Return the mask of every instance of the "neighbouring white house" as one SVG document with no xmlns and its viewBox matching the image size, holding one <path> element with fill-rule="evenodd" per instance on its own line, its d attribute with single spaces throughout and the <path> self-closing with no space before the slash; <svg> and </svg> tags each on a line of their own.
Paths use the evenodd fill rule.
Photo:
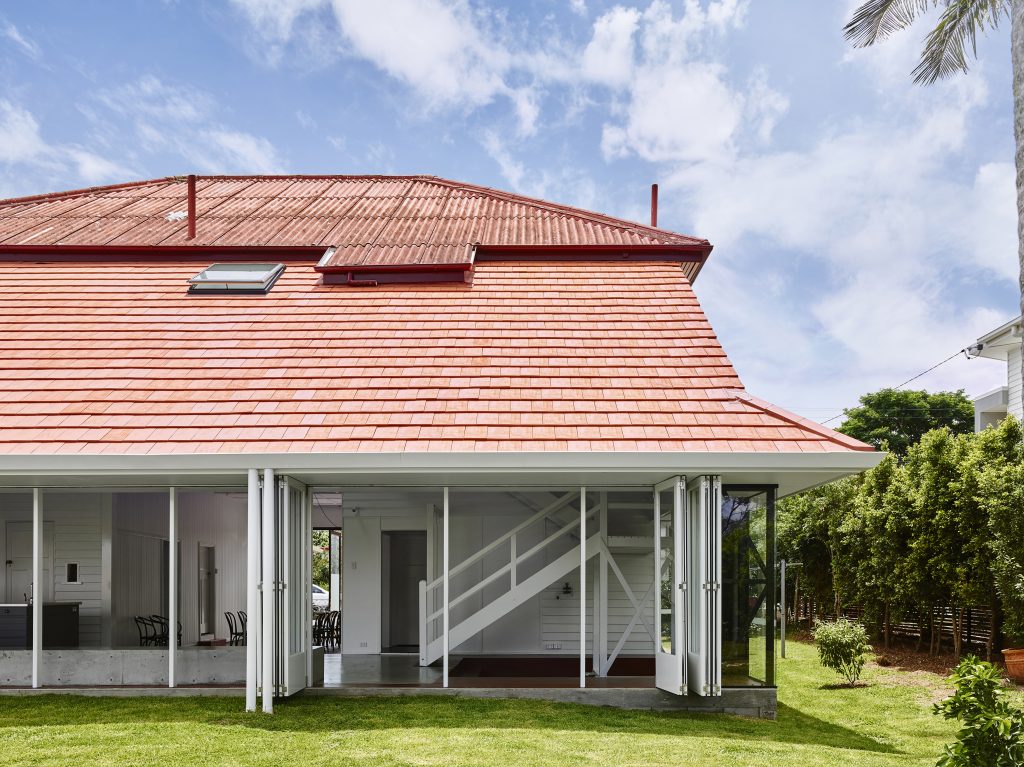
<svg viewBox="0 0 1024 767">
<path fill-rule="evenodd" d="M 427 176 L 188 176 L 0 201 L 0 535 L 0 692 L 238 689 L 250 711 L 304 690 L 309 694 L 519 695 L 638 707 L 685 707 L 771 716 L 775 710 L 776 499 L 875 466 L 881 456 L 870 447 L 749 395 L 711 328 L 692 288 L 712 249 L 706 240 L 526 197 Z M 311 588 L 312 532 L 330 529 L 335 572 L 329 605 L 341 611 L 335 639 L 315 615 Z"/>
<path fill-rule="evenodd" d="M 1000 423 L 1008 414 L 1014 415 L 1018 420 L 1024 420 L 1024 407 L 1022 403 L 1021 360 L 1022 322 L 1019 317 L 1006 323 L 978 339 L 968 351 L 972 357 L 983 357 L 1004 361 L 1007 369 L 1007 384 L 984 394 L 974 399 L 975 417 L 975 432 Z"/>
</svg>

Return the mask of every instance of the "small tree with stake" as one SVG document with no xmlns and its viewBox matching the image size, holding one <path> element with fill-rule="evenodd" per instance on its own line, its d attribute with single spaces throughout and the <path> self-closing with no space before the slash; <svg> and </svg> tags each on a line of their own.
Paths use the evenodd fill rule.
<svg viewBox="0 0 1024 767">
<path fill-rule="evenodd" d="M 818 648 L 819 658 L 822 665 L 842 675 L 851 688 L 855 685 L 859 678 L 866 661 L 866 655 L 872 649 L 868 642 L 867 630 L 859 623 L 840 618 L 833 622 L 818 622 L 813 630 L 814 638 Z"/>
</svg>

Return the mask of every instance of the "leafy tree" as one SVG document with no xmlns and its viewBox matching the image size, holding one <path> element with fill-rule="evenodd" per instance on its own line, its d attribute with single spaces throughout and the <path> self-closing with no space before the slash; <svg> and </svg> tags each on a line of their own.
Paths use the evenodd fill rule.
<svg viewBox="0 0 1024 767">
<path fill-rule="evenodd" d="M 961 464 L 960 475 L 954 490 L 958 498 L 958 520 L 963 548 L 957 580 L 962 599 L 967 604 L 988 605 L 993 612 L 986 655 L 991 660 L 998 627 L 996 619 L 1002 606 L 1007 606 L 1007 628 L 1024 642 L 1024 485 L 1024 434 L 1018 421 L 1011 417 L 1003 420 L 998 427 L 988 429 L 970 438 Z"/>
<path fill-rule="evenodd" d="M 1009 16 L 1011 20 L 1011 61 L 1013 74 L 1024 72 L 1024 0 L 865 0 L 854 12 L 844 29 L 845 37 L 859 47 L 871 46 L 912 25 L 917 18 L 934 8 L 942 9 L 937 24 L 928 36 L 919 62 L 913 73 L 915 82 L 927 85 L 968 70 L 968 51 L 975 56 L 977 35 L 997 28 L 1002 18 Z M 1020 282 L 1020 309 L 1024 315 L 1024 88 L 1015 76 L 1013 89 L 1014 105 L 1015 159 L 1017 171 L 1018 251 Z M 1024 377 L 1024 339 L 1022 339 L 1021 371 Z"/>
<path fill-rule="evenodd" d="M 330 532 L 326 530 L 313 530 L 312 579 L 313 583 L 326 590 L 330 590 Z"/>
<path fill-rule="evenodd" d="M 978 438 L 983 441 L 979 447 L 975 458 L 979 507 L 985 514 L 988 531 L 991 535 L 988 550 L 979 552 L 978 557 L 989 562 L 991 575 L 1004 612 L 1004 630 L 1010 640 L 1016 644 L 1024 644 L 1024 437 L 1020 424 L 1014 419 L 1008 418 L 996 429 L 985 430 Z"/>
<path fill-rule="evenodd" d="M 879 448 L 886 446 L 889 451 L 901 457 L 928 432 L 934 429 L 946 427 L 954 434 L 968 434 L 974 432 L 974 404 L 962 391 L 930 393 L 923 390 L 900 390 L 887 388 L 861 396 L 859 407 L 844 410 L 845 420 L 838 430 L 847 435 Z"/>
</svg>

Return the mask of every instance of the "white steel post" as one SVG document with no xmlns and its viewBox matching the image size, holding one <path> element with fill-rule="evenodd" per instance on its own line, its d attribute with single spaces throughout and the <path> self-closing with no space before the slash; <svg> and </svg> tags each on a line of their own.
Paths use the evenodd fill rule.
<svg viewBox="0 0 1024 767">
<path fill-rule="evenodd" d="M 260 633 L 259 612 L 259 592 L 260 514 L 259 479 L 258 470 L 251 468 L 248 472 L 247 503 L 247 550 L 246 603 L 247 619 L 245 640 L 246 644 L 246 711 L 255 712 L 257 703 L 258 671 L 257 655 L 260 644 L 257 639 Z"/>
<path fill-rule="evenodd" d="M 176 488 L 170 487 L 168 491 L 169 512 L 168 523 L 168 545 L 169 549 L 168 586 L 167 632 L 168 650 L 168 686 L 172 688 L 176 687 L 176 662 L 178 611 L 178 509 Z"/>
<path fill-rule="evenodd" d="M 582 486 L 580 493 L 580 583 L 579 591 L 580 607 L 580 635 L 579 670 L 580 674 L 579 685 L 582 689 L 586 687 L 586 560 L 587 556 L 586 545 L 587 540 L 586 519 L 586 487 Z"/>
<path fill-rule="evenodd" d="M 449 684 L 449 570 L 449 488 L 445 485 L 443 493 L 443 531 L 442 554 L 443 582 L 442 590 L 443 608 L 442 644 L 443 658 L 443 687 L 447 688 Z"/>
<path fill-rule="evenodd" d="M 594 663 L 594 669 L 598 676 L 602 677 L 607 676 L 608 642 L 608 561 L 606 552 L 608 544 L 608 505 L 607 492 L 602 492 L 600 496 L 599 527 L 604 545 L 601 551 L 597 573 L 597 591 L 595 595 L 595 609 L 594 624 L 599 628 L 594 632 L 596 645 L 594 655 L 599 661 Z"/>
<path fill-rule="evenodd" d="M 40 668 L 43 643 L 42 639 L 43 625 L 43 607 L 45 596 L 45 590 L 42 585 L 43 530 L 41 489 L 33 488 L 33 531 L 31 604 L 32 612 L 32 687 L 38 689 L 41 685 Z"/>
<path fill-rule="evenodd" d="M 265 713 L 273 713 L 273 706 L 275 667 L 275 645 L 274 641 L 275 623 L 275 604 L 277 579 L 276 556 L 276 539 L 274 534 L 276 505 L 276 483 L 273 469 L 264 469 L 264 478 L 262 516 L 262 623 L 262 709 Z"/>
</svg>

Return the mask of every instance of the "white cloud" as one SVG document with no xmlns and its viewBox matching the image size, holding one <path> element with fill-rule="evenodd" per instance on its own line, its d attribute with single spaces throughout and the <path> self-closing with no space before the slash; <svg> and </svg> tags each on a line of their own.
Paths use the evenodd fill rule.
<svg viewBox="0 0 1024 767">
<path fill-rule="evenodd" d="M 1 34 L 16 45 L 23 53 L 34 60 L 40 59 L 41 55 L 41 50 L 35 42 L 25 36 L 13 23 L 8 22 L 4 22 L 0 24 L 0 34 Z"/>
<path fill-rule="evenodd" d="M 6 100 L 0 99 L 0 162 L 11 164 L 18 163 L 34 163 L 45 155 L 47 147 L 40 134 L 38 123 L 30 112 L 13 104 Z"/>
<path fill-rule="evenodd" d="M 75 145 L 48 142 L 43 136 L 39 123 L 30 110 L 0 98 L 0 165 L 4 166 L 0 174 L 0 182 L 5 194 L 25 193 L 33 189 L 42 189 L 53 178 L 73 179 L 72 183 L 95 184 L 124 177 L 132 172 L 121 164 Z"/>
<path fill-rule="evenodd" d="M 569 0 L 569 6 L 573 13 L 582 16 L 586 16 L 588 12 L 585 0 Z"/>
<path fill-rule="evenodd" d="M 135 133 L 142 148 L 151 153 L 171 152 L 192 162 L 198 171 L 206 173 L 281 173 L 286 165 L 270 141 L 263 137 L 228 126 L 219 119 L 217 103 L 211 95 L 199 89 L 166 83 L 153 76 L 144 76 L 138 80 L 101 91 L 96 99 Z M 104 121 L 106 116 L 87 112 L 94 121 Z"/>
<path fill-rule="evenodd" d="M 324 5 L 324 0 L 231 0 L 232 4 L 237 7 L 260 32 L 270 39 L 287 40 L 291 35 L 297 19 L 304 14 Z"/>
<path fill-rule="evenodd" d="M 615 7 L 594 23 L 594 34 L 582 57 L 583 71 L 592 79 L 625 91 L 628 100 L 619 110 L 621 117 L 604 124 L 601 146 L 605 159 L 623 158 L 633 154 L 652 162 L 698 162 L 730 155 L 742 134 L 749 131 L 767 142 L 778 119 L 788 109 L 788 100 L 769 86 L 766 73 L 758 70 L 744 89 L 731 83 L 728 70 L 709 50 L 729 31 L 743 24 L 747 3 L 725 0 L 702 5 L 695 0 L 687 0 L 678 19 L 668 4 L 655 0 L 641 14 L 640 10 Z"/>
<path fill-rule="evenodd" d="M 355 0 L 331 0 L 343 34 L 355 53 L 371 62 L 390 75 L 411 86 L 433 105 L 467 104 L 476 105 L 487 103 L 497 95 L 509 91 L 502 77 L 509 64 L 508 55 L 500 45 L 494 45 L 465 2 L 446 3 L 439 0 L 376 0 L 372 3 Z"/>
<path fill-rule="evenodd" d="M 637 9 L 617 6 L 595 21 L 591 40 L 583 51 L 581 62 L 582 73 L 588 79 L 611 87 L 620 88 L 628 85 L 633 73 L 635 46 L 635 36 L 641 15 Z"/>
<path fill-rule="evenodd" d="M 213 151 L 205 155 L 200 155 L 203 161 L 215 167 L 225 167 L 235 169 L 242 173 L 265 174 L 282 173 L 282 164 L 272 144 L 268 140 L 244 132 L 228 130 L 211 130 L 202 132 L 202 136 L 208 140 L 210 147 Z"/>
</svg>

